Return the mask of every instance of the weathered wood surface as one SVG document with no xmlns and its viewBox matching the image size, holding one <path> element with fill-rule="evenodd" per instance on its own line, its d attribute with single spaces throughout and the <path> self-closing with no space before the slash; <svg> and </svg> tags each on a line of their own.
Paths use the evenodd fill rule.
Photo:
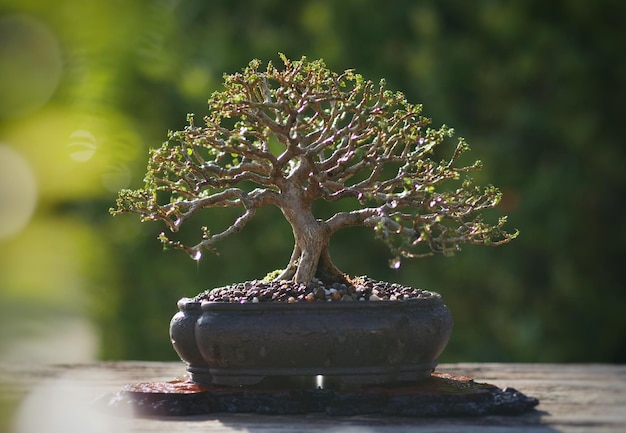
<svg viewBox="0 0 626 433">
<path fill-rule="evenodd" d="M 473 377 L 476 381 L 490 383 L 500 387 L 513 387 L 527 395 L 538 398 L 541 402 L 535 411 L 515 416 L 491 416 L 471 418 L 410 418 L 375 416 L 332 417 L 321 414 L 274 416 L 250 414 L 216 414 L 199 416 L 156 419 L 137 419 L 132 417 L 114 416 L 100 411 L 91 403 L 102 395 L 119 391 L 125 384 L 150 381 L 167 381 L 184 374 L 182 363 L 118 362 L 77 365 L 38 366 L 10 365 L 0 366 L 0 385 L 1 401 L 6 402 L 18 398 L 21 402 L 12 414 L 15 433 L 46 432 L 109 432 L 120 433 L 143 432 L 267 432 L 286 433 L 290 432 L 367 433 L 430 431 L 428 432 L 542 432 L 626 432 L 626 366 L 602 365 L 521 364 L 445 364 L 438 367 L 439 372 Z"/>
</svg>

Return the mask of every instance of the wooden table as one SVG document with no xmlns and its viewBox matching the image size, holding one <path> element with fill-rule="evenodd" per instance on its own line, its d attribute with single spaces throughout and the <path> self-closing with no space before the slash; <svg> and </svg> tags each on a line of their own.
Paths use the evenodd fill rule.
<svg viewBox="0 0 626 433">
<path fill-rule="evenodd" d="M 335 417 L 319 414 L 282 416 L 220 413 L 200 416 L 156 419 L 137 419 L 130 416 L 113 416 L 96 409 L 92 402 L 104 394 L 117 392 L 127 383 L 171 380 L 184 374 L 183 363 L 125 362 L 73 365 L 36 366 L 18 365 L 0 365 L 0 402 L 15 402 L 11 417 L 14 433 L 62 433 L 198 432 L 302 433 L 323 431 L 327 433 L 440 432 L 488 433 L 541 432 L 626 432 L 626 365 L 506 364 L 470 363 L 440 365 L 437 370 L 441 372 L 472 377 L 478 382 L 490 383 L 500 387 L 513 387 L 527 395 L 538 398 L 540 403 L 536 410 L 518 416 L 491 416 L 468 418 L 408 418 L 377 416 Z"/>
</svg>

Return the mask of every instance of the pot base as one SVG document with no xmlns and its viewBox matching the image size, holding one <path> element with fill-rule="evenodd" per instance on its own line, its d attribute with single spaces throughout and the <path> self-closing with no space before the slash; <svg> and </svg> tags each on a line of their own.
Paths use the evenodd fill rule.
<svg viewBox="0 0 626 433">
<path fill-rule="evenodd" d="M 188 371 L 193 382 L 202 385 L 218 385 L 237 386 L 242 385 L 247 386 L 256 385 L 262 382 L 284 382 L 294 378 L 300 383 L 315 383 L 321 375 L 327 381 L 341 385 L 375 385 L 406 382 L 417 382 L 422 381 L 430 377 L 436 366 L 436 361 L 427 363 L 388 367 L 334 368 L 296 368 L 242 369 L 228 369 L 197 367 L 188 367 Z"/>
</svg>

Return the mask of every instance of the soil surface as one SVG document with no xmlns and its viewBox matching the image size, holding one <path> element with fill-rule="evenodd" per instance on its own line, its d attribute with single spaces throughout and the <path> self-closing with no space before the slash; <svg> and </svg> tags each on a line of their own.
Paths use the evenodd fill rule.
<svg viewBox="0 0 626 433">
<path fill-rule="evenodd" d="M 292 281 L 275 281 L 255 280 L 238 283 L 206 291 L 195 297 L 192 301 L 201 302 L 205 301 L 238 303 L 255 302 L 322 302 L 345 301 L 383 301 L 406 300 L 435 297 L 440 295 L 432 292 L 398 284 L 379 281 L 374 280 L 366 276 L 350 278 L 350 284 L 335 283 L 329 286 L 316 278 L 307 284 L 296 283 Z"/>
</svg>

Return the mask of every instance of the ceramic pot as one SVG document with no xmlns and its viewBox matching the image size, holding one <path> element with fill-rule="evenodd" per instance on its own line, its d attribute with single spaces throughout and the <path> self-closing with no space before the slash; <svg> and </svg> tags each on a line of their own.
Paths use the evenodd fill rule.
<svg viewBox="0 0 626 433">
<path fill-rule="evenodd" d="M 344 384 L 357 385 L 385 384 L 397 382 L 416 381 L 429 377 L 450 337 L 453 325 L 451 314 L 439 294 L 433 293 L 430 297 L 400 301 L 374 301 L 271 303 L 249 303 L 197 302 L 184 298 L 178 302 L 179 312 L 171 320 L 170 333 L 173 346 L 187 367 L 193 381 L 200 384 L 233 385 L 250 385 L 260 383 L 264 378 L 287 377 L 315 377 L 320 375 Z"/>
</svg>

